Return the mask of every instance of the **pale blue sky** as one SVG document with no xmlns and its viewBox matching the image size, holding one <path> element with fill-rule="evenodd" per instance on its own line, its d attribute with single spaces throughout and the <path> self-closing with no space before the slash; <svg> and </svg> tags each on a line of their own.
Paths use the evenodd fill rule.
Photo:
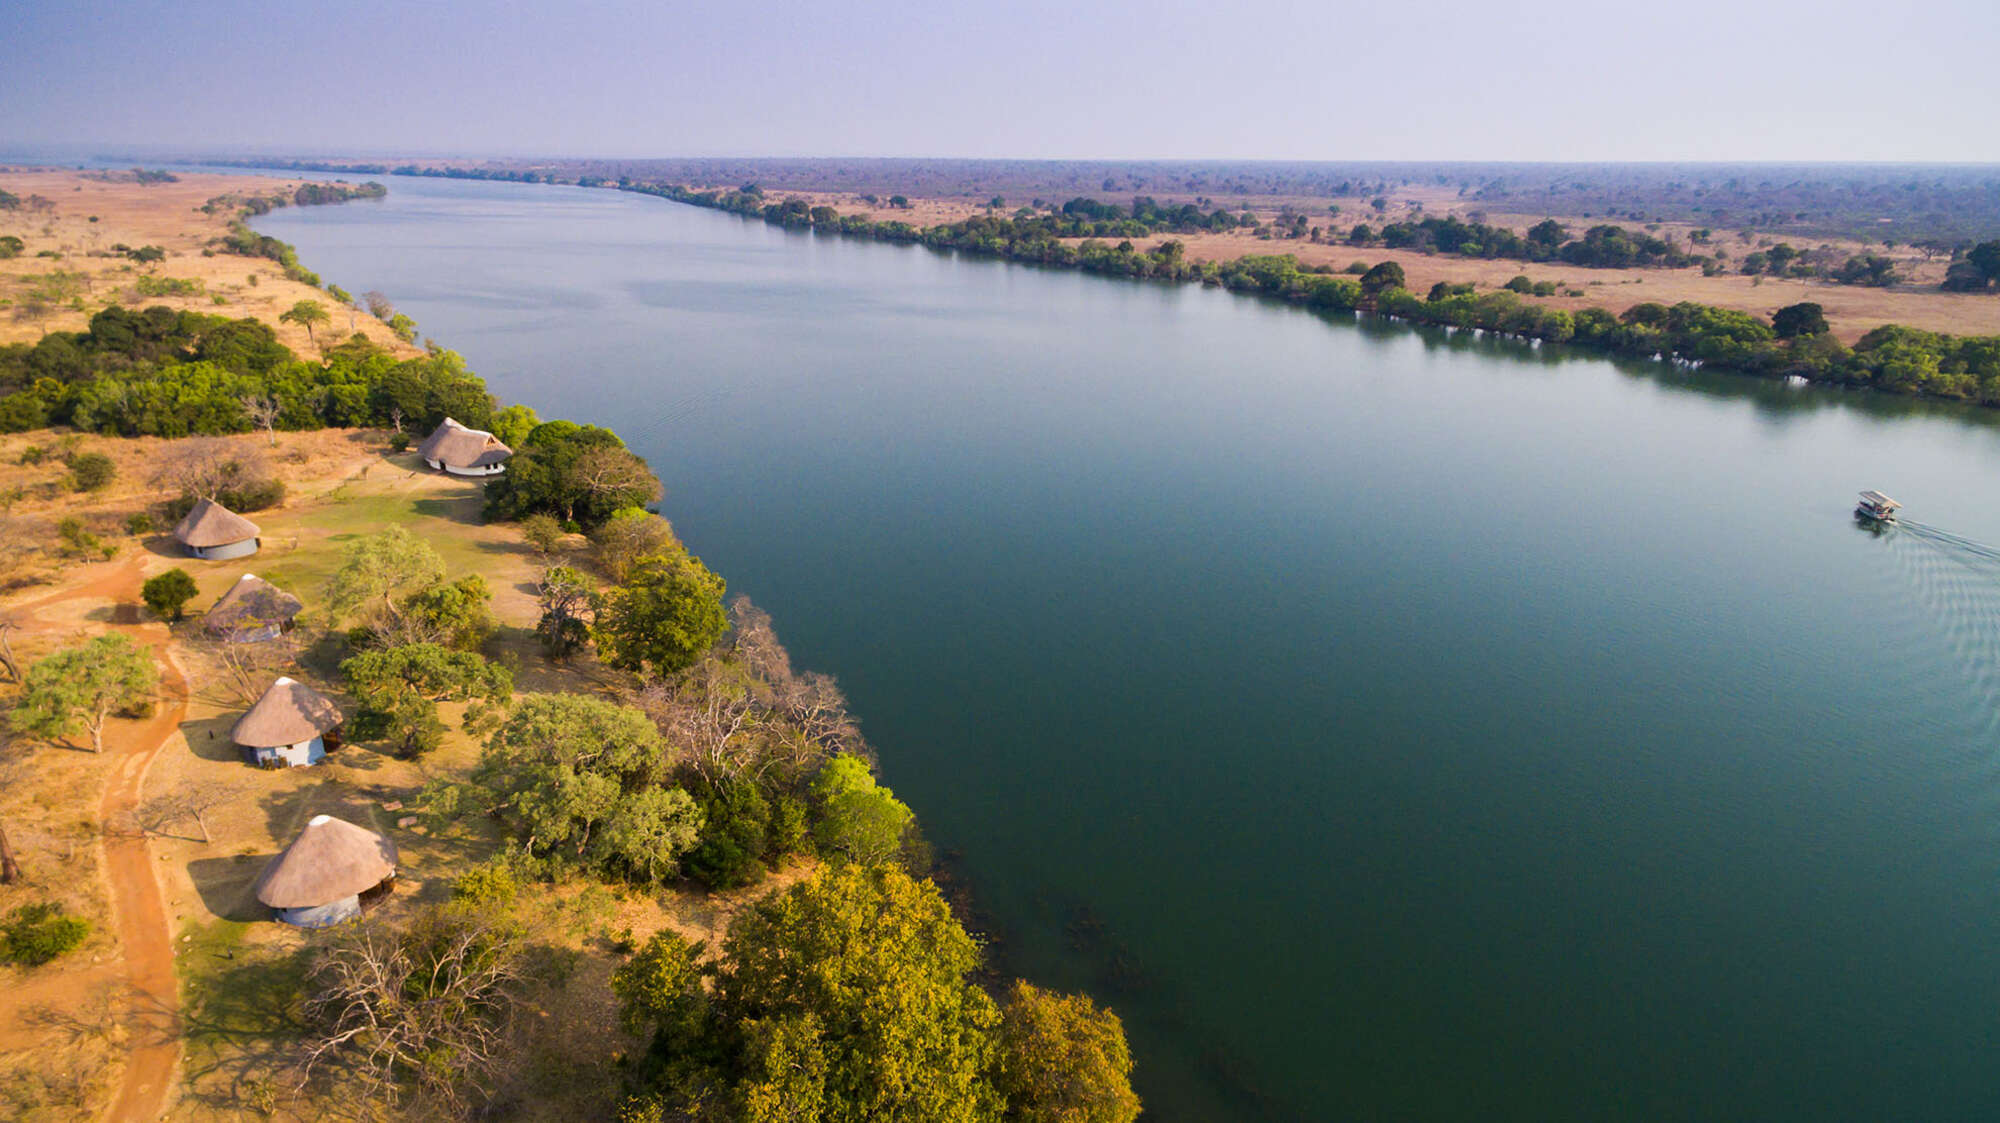
<svg viewBox="0 0 2000 1123">
<path fill-rule="evenodd" d="M 0 149 L 73 144 L 341 154 L 468 153 L 575 155 L 913 155 L 1009 157 L 1562 160 L 1834 160 L 2000 161 L 2000 0 L 1940 0 L 1908 6 L 1851 0 L 1479 3 L 1177 2 L 754 3 L 593 0 L 574 4 L 360 0 L 312 5 L 247 0 L 9 0 L 0 6 Z"/>
</svg>

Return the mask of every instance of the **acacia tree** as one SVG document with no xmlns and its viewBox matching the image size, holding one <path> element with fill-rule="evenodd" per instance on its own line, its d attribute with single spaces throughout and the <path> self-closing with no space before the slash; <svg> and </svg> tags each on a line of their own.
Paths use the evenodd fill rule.
<svg viewBox="0 0 2000 1123">
<path fill-rule="evenodd" d="M 280 322 L 295 323 L 308 330 L 309 340 L 316 347 L 315 326 L 330 322 L 330 314 L 322 303 L 312 300 L 300 300 L 289 309 L 278 316 Z"/>
<path fill-rule="evenodd" d="M 113 712 L 150 700 L 158 682 L 158 670 L 150 655 L 122 634 L 113 633 L 93 638 L 82 645 L 51 654 L 30 666 L 17 707 L 10 718 L 16 731 L 47 739 L 65 738 L 80 729 L 89 731 L 93 752 L 102 752 L 104 724 Z"/>
<path fill-rule="evenodd" d="M 664 677 L 692 667 L 726 630 L 727 620 L 721 601 L 726 586 L 723 580 L 685 550 L 641 559 L 625 582 L 605 593 L 593 634 L 608 663 L 622 669 Z"/>
<path fill-rule="evenodd" d="M 264 395 L 244 395 L 239 400 L 245 415 L 257 427 L 265 430 L 271 447 L 276 447 L 275 425 L 283 413 L 283 403 L 276 394 Z"/>
</svg>

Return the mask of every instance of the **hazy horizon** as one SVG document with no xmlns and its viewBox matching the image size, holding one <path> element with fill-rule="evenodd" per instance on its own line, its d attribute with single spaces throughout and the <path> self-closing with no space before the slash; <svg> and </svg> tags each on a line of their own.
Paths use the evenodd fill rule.
<svg viewBox="0 0 2000 1123">
<path fill-rule="evenodd" d="M 907 10 L 871 1 L 830 9 L 787 2 L 750 11 L 616 0 L 578 5 L 551 19 L 487 0 L 418 7 L 367 0 L 330 12 L 285 10 L 227 0 L 167 8 L 114 0 L 28 1 L 14 8 L 14 40 L 30 48 L 0 74 L 0 151 L 62 147 L 170 151 L 635 159 L 667 157 L 1343 162 L 1986 164 L 2000 161 L 2000 133 L 1985 119 L 2000 82 L 1986 58 L 2000 41 L 2000 5 L 1947 0 L 1875 26 L 1877 10 L 1849 0 L 1739 4 L 1702 0 L 1675 8 L 1670 29 L 1654 16 L 1564 0 L 1495 18 L 1491 8 L 1450 0 L 1414 22 L 1399 11 L 1257 0 L 1228 9 L 1115 1 L 1082 8 L 1044 2 Z"/>
</svg>

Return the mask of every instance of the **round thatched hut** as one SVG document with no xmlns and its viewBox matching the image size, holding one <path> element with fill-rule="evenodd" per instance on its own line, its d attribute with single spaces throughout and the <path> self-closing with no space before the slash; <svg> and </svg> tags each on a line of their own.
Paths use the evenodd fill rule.
<svg viewBox="0 0 2000 1123">
<path fill-rule="evenodd" d="M 380 834 L 323 813 L 312 818 L 299 836 L 268 864 L 253 887 L 258 900 L 276 911 L 279 921 L 311 929 L 330 926 L 359 914 L 363 907 L 390 892 L 396 873 L 397 853 L 394 844 Z"/>
<path fill-rule="evenodd" d="M 257 525 L 208 498 L 198 500 L 174 529 L 173 534 L 186 548 L 192 556 L 206 560 L 221 560 L 249 555 L 256 552 L 260 544 L 260 530 Z"/>
<path fill-rule="evenodd" d="M 298 598 L 254 574 L 246 573 L 203 615 L 203 627 L 207 632 L 231 642 L 259 642 L 275 639 L 292 627 L 303 606 Z"/>
<path fill-rule="evenodd" d="M 513 451 L 490 432 L 468 428 L 447 416 L 440 425 L 419 445 L 418 454 L 431 468 L 462 476 L 487 476 L 501 473 Z"/>
<path fill-rule="evenodd" d="M 337 748 L 342 714 L 333 702 L 310 687 L 287 677 L 279 677 L 235 724 L 231 737 L 245 752 L 251 764 L 268 767 L 312 765 L 325 757 L 330 737 Z"/>
</svg>

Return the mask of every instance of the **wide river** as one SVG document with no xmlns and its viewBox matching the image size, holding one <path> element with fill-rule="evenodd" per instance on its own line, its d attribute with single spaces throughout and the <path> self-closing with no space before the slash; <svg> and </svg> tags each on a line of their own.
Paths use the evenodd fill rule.
<svg viewBox="0 0 2000 1123">
<path fill-rule="evenodd" d="M 797 662 L 841 679 L 893 785 L 970 882 L 1006 969 L 1107 1001 L 1126 1019 L 1150 1113 L 1163 1120 L 2000 1119 L 2000 556 L 1947 536 L 2000 543 L 2000 419 L 1992 413 L 1674 370 L 1313 314 L 1215 290 L 1132 283 L 803 233 L 616 191 L 392 178 L 385 201 L 280 211 L 257 222 L 350 292 L 380 289 L 512 401 L 617 429 L 667 482 L 664 511 L 703 560 L 772 613 Z M 1895 494 L 1920 525 L 1872 535 L 1850 517 L 1856 490 Z"/>
</svg>

